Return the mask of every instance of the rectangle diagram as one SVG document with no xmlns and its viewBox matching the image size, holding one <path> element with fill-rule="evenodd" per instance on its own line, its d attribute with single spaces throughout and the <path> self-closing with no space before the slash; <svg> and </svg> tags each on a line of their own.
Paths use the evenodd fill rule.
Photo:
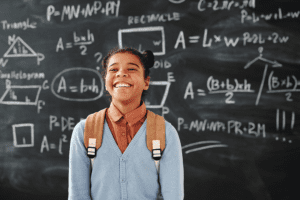
<svg viewBox="0 0 300 200">
<path fill-rule="evenodd" d="M 12 125 L 13 137 L 13 143 L 15 147 L 33 147 L 34 145 L 34 124 L 29 123 L 26 123 L 22 124 L 16 124 Z"/>
<path fill-rule="evenodd" d="M 118 39 L 119 47 L 122 48 L 126 46 L 127 47 L 133 47 L 137 49 L 141 52 L 145 50 L 150 50 L 152 51 L 154 55 L 158 56 L 159 55 L 165 55 L 165 40 L 164 27 L 160 26 L 155 26 L 157 27 L 144 27 L 138 28 L 120 29 L 118 32 Z"/>
</svg>

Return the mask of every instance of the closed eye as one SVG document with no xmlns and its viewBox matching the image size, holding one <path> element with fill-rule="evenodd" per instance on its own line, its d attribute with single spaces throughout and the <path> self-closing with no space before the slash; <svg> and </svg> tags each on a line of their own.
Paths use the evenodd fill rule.
<svg viewBox="0 0 300 200">
<path fill-rule="evenodd" d="M 133 68 L 129 68 L 131 69 L 127 69 L 132 71 L 136 70 L 137 72 L 137 69 Z M 108 71 L 117 71 L 117 69 L 111 69 Z"/>
</svg>

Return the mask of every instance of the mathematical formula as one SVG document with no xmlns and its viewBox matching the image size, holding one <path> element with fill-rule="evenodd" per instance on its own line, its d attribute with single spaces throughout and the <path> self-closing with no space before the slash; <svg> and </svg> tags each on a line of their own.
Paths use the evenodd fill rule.
<svg viewBox="0 0 300 200">
<path fill-rule="evenodd" d="M 95 1 L 91 6 L 88 2 L 85 7 L 80 5 L 75 6 L 73 5 L 64 5 L 62 11 L 56 10 L 56 8 L 52 5 L 48 6 L 46 16 L 47 14 L 47 20 L 50 21 L 53 17 L 60 16 L 60 20 L 63 21 L 65 20 L 65 16 L 69 17 L 66 19 L 71 20 L 74 18 L 78 18 L 81 16 L 85 18 L 90 17 L 99 13 L 105 14 L 107 16 L 114 15 L 117 17 L 119 14 L 120 0 L 117 1 L 109 1 L 107 2 L 103 5 L 101 1 Z"/>
<path fill-rule="evenodd" d="M 268 43 L 277 44 L 283 43 L 287 43 L 289 39 L 289 36 L 282 36 L 275 32 L 269 34 L 255 33 L 244 32 L 241 37 L 230 37 L 214 34 L 213 37 L 208 36 L 208 29 L 205 29 L 204 32 L 203 36 L 199 35 L 188 36 L 189 40 L 187 41 L 191 44 L 200 43 L 198 42 L 202 43 L 202 47 L 208 48 L 209 47 L 213 47 L 214 44 L 220 43 L 224 43 L 226 47 L 235 47 L 240 44 L 244 46 L 246 46 L 250 44 L 257 44 L 259 45 Z M 182 32 L 181 30 L 178 36 L 176 43 L 174 47 L 176 50 L 180 45 L 184 49 L 186 49 L 186 41 L 183 30 Z M 202 37 L 203 39 L 200 38 Z"/>
<path fill-rule="evenodd" d="M 265 138 L 266 136 L 266 128 L 265 124 L 256 123 L 258 124 L 256 124 L 252 122 L 248 122 L 246 125 L 239 121 L 234 120 L 230 120 L 226 122 L 217 121 L 213 121 L 209 122 L 208 120 L 195 120 L 190 122 L 189 124 L 184 122 L 186 121 L 182 118 L 178 118 L 178 131 L 183 130 L 195 131 L 197 132 L 201 131 L 203 132 L 207 131 L 218 132 L 224 132 L 230 134 L 232 133 L 236 135 L 241 135 L 245 134 L 252 135 L 252 136 Z"/>
<path fill-rule="evenodd" d="M 249 13 L 245 10 L 242 10 L 241 13 L 241 22 L 242 24 L 248 21 L 255 23 L 260 21 L 261 20 L 269 21 L 270 20 L 281 20 L 290 18 L 292 19 L 296 18 L 295 19 L 299 18 L 300 14 L 300 11 L 292 12 L 288 12 L 284 14 L 283 13 L 281 9 L 282 8 L 278 8 L 278 12 L 277 13 L 273 13 L 263 14 L 257 15 L 255 12 Z"/>
<path fill-rule="evenodd" d="M 197 9 L 201 12 L 209 10 L 218 11 L 226 10 L 228 11 L 235 8 L 240 9 L 242 9 L 246 7 L 253 8 L 255 8 L 255 0 L 243 0 L 242 2 L 238 1 L 230 0 L 222 0 L 224 1 L 212 0 L 214 1 L 199 0 L 197 7 Z"/>
</svg>

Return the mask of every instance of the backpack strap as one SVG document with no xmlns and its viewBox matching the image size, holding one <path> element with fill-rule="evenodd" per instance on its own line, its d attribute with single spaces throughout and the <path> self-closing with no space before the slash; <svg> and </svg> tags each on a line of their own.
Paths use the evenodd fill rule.
<svg viewBox="0 0 300 200">
<path fill-rule="evenodd" d="M 147 125 L 146 127 L 147 147 L 152 154 L 153 159 L 157 170 L 158 176 L 159 178 L 159 162 L 161 158 L 162 153 L 165 148 L 165 121 L 163 117 L 152 112 L 147 109 Z M 94 113 L 89 115 L 86 120 L 84 134 L 84 143 L 87 150 L 87 154 L 91 161 L 90 173 L 92 170 L 95 156 L 97 151 L 101 146 L 102 142 L 103 130 L 104 123 L 106 110 L 106 108 Z M 161 187 L 160 182 L 158 177 L 159 189 L 158 195 L 162 200 Z"/>
<path fill-rule="evenodd" d="M 108 108 L 106 108 L 99 111 L 89 115 L 86 120 L 84 134 L 84 142 L 85 146 L 87 149 L 87 155 L 91 160 L 92 167 L 93 167 L 94 159 L 96 155 L 97 149 L 99 149 L 102 143 L 103 128 L 104 124 L 106 109 Z"/>
<path fill-rule="evenodd" d="M 157 199 L 163 199 L 162 193 L 161 192 L 161 188 L 159 175 L 160 171 L 160 161 L 162 154 L 161 155 L 162 152 L 165 148 L 165 121 L 163 117 L 152 112 L 148 110 L 147 111 L 147 147 L 152 153 L 152 157 L 155 163 L 156 169 L 157 169 L 158 179 L 159 189 Z"/>
<path fill-rule="evenodd" d="M 157 115 L 151 111 L 147 110 L 147 147 L 149 150 L 149 151 L 153 152 L 153 150 L 159 149 L 160 154 L 165 148 L 165 121 L 163 117 L 159 115 Z M 154 147 L 157 145 L 158 147 L 158 142 L 155 140 L 159 140 L 160 142 L 159 146 L 158 148 L 153 148 L 153 139 L 154 141 Z M 154 160 L 158 160 L 160 159 L 159 156 L 154 155 L 153 158 Z"/>
</svg>

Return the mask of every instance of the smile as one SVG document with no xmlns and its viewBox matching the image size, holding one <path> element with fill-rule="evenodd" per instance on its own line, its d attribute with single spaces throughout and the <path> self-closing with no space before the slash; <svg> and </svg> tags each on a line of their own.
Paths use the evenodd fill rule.
<svg viewBox="0 0 300 200">
<path fill-rule="evenodd" d="M 130 86 L 132 85 L 123 83 L 119 83 L 113 86 L 116 88 L 127 88 L 132 87 Z"/>
<path fill-rule="evenodd" d="M 119 87 L 115 86 L 113 87 L 118 88 L 128 88 L 132 86 L 117 86 Z"/>
</svg>

